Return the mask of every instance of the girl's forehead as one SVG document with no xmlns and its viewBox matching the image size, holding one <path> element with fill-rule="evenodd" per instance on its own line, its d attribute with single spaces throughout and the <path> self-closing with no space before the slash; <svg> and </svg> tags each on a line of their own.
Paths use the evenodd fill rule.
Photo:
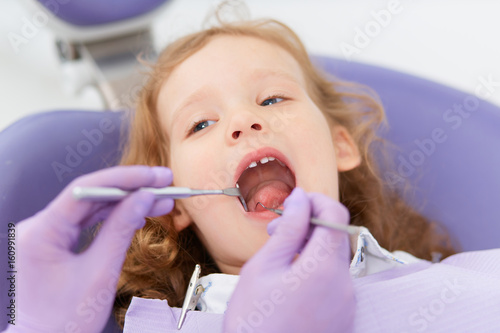
<svg viewBox="0 0 500 333">
<path fill-rule="evenodd" d="M 301 66 L 290 53 L 280 46 L 256 37 L 244 36 L 224 36 L 215 37 L 199 50 L 179 64 L 172 72 L 163 84 L 159 95 L 158 106 L 165 108 L 165 101 L 171 111 L 178 109 L 189 96 L 204 86 L 213 88 L 242 86 L 242 82 L 248 84 L 272 78 L 294 81 L 298 84 L 305 86 L 305 80 Z M 165 98 L 168 94 L 169 98 Z"/>
<path fill-rule="evenodd" d="M 278 70 L 282 72 L 288 72 L 290 75 L 301 76 L 302 72 L 300 66 L 292 55 L 280 46 L 274 43 L 259 38 L 248 36 L 229 36 L 224 35 L 213 37 L 206 45 L 189 57 L 180 64 L 172 72 L 171 79 L 185 78 L 185 74 L 193 74 L 194 71 L 199 74 L 210 75 L 226 79 L 229 77 L 248 75 L 257 70 Z"/>
</svg>

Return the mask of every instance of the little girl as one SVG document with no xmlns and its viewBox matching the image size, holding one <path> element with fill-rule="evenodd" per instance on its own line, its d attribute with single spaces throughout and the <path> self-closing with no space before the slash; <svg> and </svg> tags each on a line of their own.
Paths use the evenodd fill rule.
<svg viewBox="0 0 500 333">
<path fill-rule="evenodd" d="M 122 165 L 140 164 L 152 166 L 121 166 L 78 178 L 40 213 L 18 224 L 19 273 L 18 321 L 7 329 L 11 332 L 98 332 L 103 328 L 114 300 L 115 316 L 127 332 L 177 331 L 177 326 L 188 332 L 305 332 L 465 331 L 498 331 L 500 306 L 498 250 L 454 254 L 447 238 L 382 182 L 375 160 L 374 143 L 381 143 L 376 131 L 383 120 L 382 106 L 359 87 L 328 78 L 313 66 L 301 42 L 288 27 L 271 19 L 228 23 L 183 37 L 166 48 L 153 67 L 133 119 Z M 174 203 L 169 199 L 155 201 L 150 192 L 136 191 L 117 204 L 100 204 L 76 201 L 70 193 L 75 186 L 114 186 L 133 191 L 141 187 L 165 187 L 173 181 L 173 185 L 215 189 L 239 186 L 249 211 L 234 197 L 215 196 L 184 199 Z M 105 219 L 96 238 L 84 252 L 76 254 L 71 251 L 81 229 Z M 327 221 L 358 226 L 358 232 L 351 236 L 323 227 L 309 227 L 310 215 Z M 283 216 L 278 217 L 260 204 L 272 208 L 284 206 Z M 436 251 L 446 259 L 436 265 L 428 261 Z M 197 302 L 199 311 L 179 311 L 185 299 L 193 302 L 182 310 L 193 309 Z M 203 278 L 192 272 L 200 264 Z"/>
<path fill-rule="evenodd" d="M 265 225 L 277 216 L 265 210 L 258 202 L 272 208 L 279 207 L 295 186 L 310 192 L 319 192 L 344 204 L 349 210 L 351 224 L 366 227 L 381 246 L 390 251 L 405 251 L 417 257 L 429 260 L 435 251 L 446 257 L 454 252 L 446 237 L 437 231 L 435 226 L 407 205 L 398 194 L 384 185 L 375 161 L 373 143 L 382 141 L 377 135 L 378 126 L 384 121 L 383 109 L 377 101 L 359 87 L 330 78 L 314 67 L 298 37 L 285 25 L 273 20 L 258 20 L 227 23 L 183 37 L 167 47 L 152 68 L 149 81 L 144 88 L 131 127 L 130 138 L 121 163 L 127 165 L 138 164 L 167 166 L 173 170 L 175 185 L 196 188 L 223 188 L 239 186 L 250 210 L 246 213 L 237 199 L 228 197 L 199 197 L 177 201 L 172 214 L 147 220 L 145 227 L 138 231 L 129 250 L 119 282 L 115 310 L 118 321 L 123 325 L 125 314 L 133 296 L 166 299 L 170 306 L 181 307 L 195 265 L 200 263 L 202 275 L 213 273 L 239 274 L 242 267 L 269 238 Z M 356 253 L 359 245 L 355 237 L 351 245 Z M 410 259 L 408 254 L 399 255 Z"/>
</svg>

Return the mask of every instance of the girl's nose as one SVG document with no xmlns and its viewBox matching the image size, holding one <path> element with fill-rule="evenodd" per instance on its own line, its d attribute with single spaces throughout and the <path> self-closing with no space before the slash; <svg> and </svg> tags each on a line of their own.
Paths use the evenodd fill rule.
<svg viewBox="0 0 500 333">
<path fill-rule="evenodd" d="M 246 111 L 240 111 L 233 114 L 229 127 L 227 136 L 229 141 L 232 141 L 233 143 L 237 142 L 240 138 L 254 135 L 263 130 L 264 124 L 263 120 L 258 115 L 253 112 L 245 110 Z"/>
<path fill-rule="evenodd" d="M 258 131 L 262 130 L 262 125 L 257 122 L 253 123 L 247 130 L 249 131 L 247 132 Z M 244 131 L 245 130 L 234 130 L 232 133 L 232 138 L 236 140 L 237 139 L 241 136 Z"/>
</svg>

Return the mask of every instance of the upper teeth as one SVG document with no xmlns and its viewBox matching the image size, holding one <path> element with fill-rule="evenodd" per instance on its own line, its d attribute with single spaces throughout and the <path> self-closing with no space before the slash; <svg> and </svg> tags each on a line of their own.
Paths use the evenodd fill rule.
<svg viewBox="0 0 500 333">
<path fill-rule="evenodd" d="M 272 161 L 277 160 L 280 165 L 283 166 L 285 165 L 279 160 L 274 157 L 263 157 L 260 161 L 256 161 L 251 162 L 247 168 L 253 168 L 257 166 L 259 162 L 262 164 L 264 164 L 270 161 Z"/>
</svg>

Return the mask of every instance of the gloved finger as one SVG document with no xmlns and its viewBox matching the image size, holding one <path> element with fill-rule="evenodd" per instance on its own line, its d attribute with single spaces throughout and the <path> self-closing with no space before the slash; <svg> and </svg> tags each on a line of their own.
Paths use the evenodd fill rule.
<svg viewBox="0 0 500 333">
<path fill-rule="evenodd" d="M 142 228 L 145 222 L 145 217 L 150 212 L 153 207 L 155 199 L 153 193 L 143 192 L 135 192 L 120 202 L 104 222 L 98 234 L 90 246 L 85 252 L 92 258 L 96 258 L 96 265 L 101 264 L 103 269 L 111 269 L 115 272 L 119 272 L 123 263 L 128 248 L 130 244 L 131 240 L 137 229 Z"/>
<path fill-rule="evenodd" d="M 79 178 L 66 187 L 57 198 L 52 201 L 46 209 L 50 215 L 58 218 L 53 220 L 55 225 L 61 227 L 61 220 L 65 223 L 72 226 L 78 226 L 92 211 L 97 203 L 74 200 L 72 192 L 74 187 L 79 186 L 107 186 L 118 187 L 127 190 L 132 190 L 141 187 L 164 187 L 169 185 L 172 181 L 172 173 L 169 168 L 161 167 L 135 166 L 120 166 L 102 170 L 96 172 Z"/>
<path fill-rule="evenodd" d="M 312 216 L 330 222 L 343 225 L 348 225 L 350 221 L 350 215 L 348 209 L 343 204 L 338 201 L 333 199 L 330 197 L 320 193 L 308 193 L 312 208 Z M 321 229 L 325 229 L 333 232 L 328 232 L 331 237 L 330 245 L 335 247 L 344 244 L 347 234 L 343 232 L 322 227 Z"/>
<path fill-rule="evenodd" d="M 304 248 L 297 262 L 298 266 L 304 263 L 302 262 L 308 260 L 308 261 L 315 260 L 318 264 L 319 269 L 323 269 L 327 271 L 338 269 L 334 263 L 346 262 L 346 269 L 348 268 L 349 256 L 349 241 L 347 233 L 321 226 L 315 226 L 314 230 L 308 242 Z M 311 201 L 312 211 L 312 216 L 316 217 L 323 220 L 345 225 L 349 224 L 349 213 L 346 207 L 339 202 L 319 193 L 310 193 L 308 195 Z"/>
<path fill-rule="evenodd" d="M 309 200 L 305 192 L 299 188 L 295 188 L 290 195 L 284 202 L 284 210 L 283 215 L 274 221 L 277 225 L 269 240 L 265 244 L 250 261 L 266 262 L 266 267 L 271 268 L 275 267 L 280 268 L 291 263 L 297 253 L 302 247 L 309 230 L 310 206 Z"/>
<path fill-rule="evenodd" d="M 78 178 L 72 183 L 76 186 L 108 186 L 117 187 L 126 190 L 133 190 L 143 186 L 161 187 L 169 185 L 172 181 L 173 176 L 171 170 L 166 167 L 156 166 L 154 167 L 142 165 L 132 165 L 128 166 L 118 166 L 100 170 L 93 173 L 82 176 Z"/>
<path fill-rule="evenodd" d="M 312 216 L 323 220 L 332 221 L 330 222 L 346 225 L 348 225 L 350 221 L 350 215 L 348 209 L 340 202 L 320 193 L 307 193 L 311 203 Z"/>
<path fill-rule="evenodd" d="M 103 202 L 101 203 L 95 203 L 89 210 L 85 219 L 80 222 L 81 229 L 93 226 L 97 223 L 106 219 L 117 204 L 117 202 Z"/>
<path fill-rule="evenodd" d="M 87 218 L 80 224 L 82 229 L 93 226 L 93 225 L 104 220 L 108 217 L 110 213 L 115 207 L 117 203 L 106 203 L 95 203 L 89 212 Z M 173 208 L 174 204 L 174 200 L 166 198 L 164 199 L 159 199 L 155 201 L 150 211 L 146 216 L 151 217 L 161 216 L 169 213 Z"/>
<path fill-rule="evenodd" d="M 174 206 L 174 200 L 172 199 L 163 199 L 159 200 L 156 200 L 153 205 L 151 209 L 146 216 L 151 217 L 161 216 L 171 212 Z"/>
</svg>

